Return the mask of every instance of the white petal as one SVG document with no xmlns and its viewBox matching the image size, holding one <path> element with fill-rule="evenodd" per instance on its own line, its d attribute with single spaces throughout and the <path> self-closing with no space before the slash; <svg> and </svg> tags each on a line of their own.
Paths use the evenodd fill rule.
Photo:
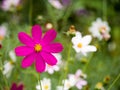
<svg viewBox="0 0 120 90">
<path fill-rule="evenodd" d="M 63 90 L 63 86 L 57 86 L 57 90 Z"/>
<path fill-rule="evenodd" d="M 87 35 L 82 38 L 82 42 L 84 45 L 88 45 L 91 41 L 92 39 L 91 35 Z"/>
<path fill-rule="evenodd" d="M 78 43 L 81 39 L 82 37 L 80 32 L 76 32 L 75 37 L 71 38 L 73 39 L 71 40 L 74 45 L 78 44 Z"/>
<path fill-rule="evenodd" d="M 52 69 L 48 69 L 48 73 L 51 74 L 55 73 L 54 72 L 54 70 Z"/>
<path fill-rule="evenodd" d="M 8 62 L 2 67 L 4 67 L 3 74 L 7 76 L 5 77 L 9 77 L 10 76 L 14 66 L 9 62 Z"/>
<path fill-rule="evenodd" d="M 78 69 L 75 75 L 78 77 L 82 74 L 82 71 L 79 69 Z"/>
<path fill-rule="evenodd" d="M 77 31 L 75 34 L 76 36 L 81 38 L 82 37 L 81 33 Z"/>
<path fill-rule="evenodd" d="M 48 2 L 56 8 L 58 9 L 62 9 L 63 7 L 61 3 L 59 2 L 61 1 L 55 0 L 48 0 Z"/>
<path fill-rule="evenodd" d="M 16 56 L 14 51 L 12 49 L 9 53 L 9 55 L 13 62 L 14 61 L 15 63 L 16 59 Z"/>
<path fill-rule="evenodd" d="M 98 49 L 94 46 L 90 45 L 86 46 L 83 48 L 84 53 L 85 52 L 94 52 Z"/>
<path fill-rule="evenodd" d="M 97 18 L 96 21 L 96 22 L 100 22 L 101 23 L 102 22 L 101 18 Z"/>
<path fill-rule="evenodd" d="M 40 85 L 36 85 L 36 90 L 40 90 Z"/>
<path fill-rule="evenodd" d="M 56 65 L 55 67 L 54 65 L 54 69 L 55 71 L 59 71 L 60 67 L 59 69 L 59 66 Z"/>
<path fill-rule="evenodd" d="M 81 48 L 76 47 L 78 46 L 73 46 L 73 47 L 78 54 L 81 50 L 79 49 Z"/>
</svg>

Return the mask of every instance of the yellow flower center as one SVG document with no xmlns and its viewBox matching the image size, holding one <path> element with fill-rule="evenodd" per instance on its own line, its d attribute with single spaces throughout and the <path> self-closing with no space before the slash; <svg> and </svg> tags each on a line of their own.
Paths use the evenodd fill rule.
<svg viewBox="0 0 120 90">
<path fill-rule="evenodd" d="M 36 44 L 34 48 L 36 52 L 40 52 L 42 50 L 42 46 L 40 44 Z"/>
<path fill-rule="evenodd" d="M 46 84 L 44 87 L 45 90 L 48 90 L 49 88 L 48 84 L 47 86 Z"/>
<path fill-rule="evenodd" d="M 4 37 L 2 36 L 0 36 L 0 41 L 3 40 Z"/>
<path fill-rule="evenodd" d="M 96 86 L 97 89 L 101 89 L 103 86 L 104 85 L 100 82 L 98 82 Z"/>
<path fill-rule="evenodd" d="M 70 83 L 67 83 L 66 86 L 69 87 L 71 86 Z"/>
<path fill-rule="evenodd" d="M 15 63 L 11 60 L 10 63 L 12 65 Z"/>
<path fill-rule="evenodd" d="M 83 44 L 82 46 L 82 43 L 78 43 L 77 47 L 80 48 L 82 48 Z"/>
<path fill-rule="evenodd" d="M 106 31 L 106 27 L 104 26 L 103 26 L 99 28 L 99 31 L 102 32 Z"/>
<path fill-rule="evenodd" d="M 47 64 L 48 67 L 51 67 L 51 65 Z"/>
</svg>

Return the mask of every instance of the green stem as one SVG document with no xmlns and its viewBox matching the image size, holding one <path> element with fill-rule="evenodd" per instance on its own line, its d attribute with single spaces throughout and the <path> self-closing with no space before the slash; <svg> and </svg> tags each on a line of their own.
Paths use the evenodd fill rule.
<svg viewBox="0 0 120 90">
<path fill-rule="evenodd" d="M 102 7 L 103 11 L 103 19 L 106 20 L 107 20 L 107 1 L 105 0 L 103 0 L 103 9 Z"/>
<path fill-rule="evenodd" d="M 59 80 L 58 84 L 59 86 L 62 80 L 62 78 L 65 78 L 67 74 L 68 70 L 69 60 L 70 56 L 71 44 L 70 44 L 68 52 L 66 64 L 64 70 L 63 68 L 63 73 L 65 69 L 65 73 L 61 75 L 60 79 Z"/>
<path fill-rule="evenodd" d="M 71 47 L 71 43 L 69 46 L 69 48 L 67 58 L 67 60 L 65 68 L 65 73 L 62 75 L 64 75 L 64 79 L 66 78 L 68 71 L 69 62 L 70 58 Z M 64 80 L 63 84 L 63 88 L 64 90 L 65 81 L 66 80 Z"/>
<path fill-rule="evenodd" d="M 42 90 L 42 86 L 41 82 L 40 75 L 38 75 L 38 83 L 40 86 L 40 90 Z"/>
<path fill-rule="evenodd" d="M 89 64 L 92 59 L 93 55 L 93 53 L 92 53 L 88 61 L 83 70 L 83 72 L 86 72 L 86 70 Z"/>
<path fill-rule="evenodd" d="M 29 24 L 32 25 L 32 0 L 30 0 L 29 13 Z"/>
<path fill-rule="evenodd" d="M 120 77 L 120 72 L 119 74 L 115 79 L 112 84 L 111 84 L 107 90 L 110 90 L 112 87 L 117 81 Z"/>
<path fill-rule="evenodd" d="M 3 67 L 2 60 L 0 60 L 0 73 L 2 76 L 6 86 L 6 89 L 9 89 L 9 82 L 8 84 L 7 79 L 5 75 L 3 75 L 2 71 L 3 73 Z"/>
</svg>

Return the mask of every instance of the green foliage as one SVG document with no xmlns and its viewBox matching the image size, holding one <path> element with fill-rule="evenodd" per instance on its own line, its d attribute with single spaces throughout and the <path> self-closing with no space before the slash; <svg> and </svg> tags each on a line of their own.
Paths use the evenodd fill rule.
<svg viewBox="0 0 120 90">
<path fill-rule="evenodd" d="M 1 9 L 0 10 L 0 24 L 6 23 L 7 25 L 8 30 L 7 31 L 7 35 L 2 42 L 2 47 L 0 50 L 0 90 L 10 90 L 4 88 L 10 88 L 13 82 L 17 83 L 21 82 L 25 85 L 25 90 L 35 90 L 35 87 L 38 82 L 38 74 L 35 70 L 35 69 L 34 65 L 26 69 L 21 68 L 21 60 L 24 58 L 18 57 L 17 56 L 17 60 L 15 64 L 10 77 L 8 78 L 5 77 L 2 72 L 4 63 L 5 60 L 10 61 L 11 59 L 9 56 L 9 52 L 10 50 L 14 50 L 15 47 L 20 45 L 20 43 L 18 39 L 18 32 L 22 31 L 28 33 L 30 36 L 31 32 L 31 29 L 32 25 L 36 24 L 40 24 L 45 32 L 47 31 L 46 27 L 45 27 L 47 23 L 52 23 L 53 26 L 58 33 L 56 40 L 62 43 L 64 47 L 64 49 L 62 53 L 62 59 L 65 63 L 69 58 L 68 62 L 69 60 L 68 70 L 66 71 L 65 67 L 62 67 L 60 71 L 59 72 L 55 72 L 53 75 L 49 75 L 47 72 L 40 74 L 41 80 L 45 77 L 50 78 L 52 82 L 52 90 L 56 90 L 56 86 L 59 84 L 59 80 L 64 77 L 64 72 L 70 73 L 74 73 L 78 70 L 76 69 L 80 69 L 84 70 L 85 66 L 87 65 L 86 69 L 83 73 L 87 74 L 88 88 L 90 89 L 83 89 L 86 90 L 94 90 L 95 86 L 98 82 L 103 82 L 106 76 L 110 76 L 110 80 L 107 85 L 104 85 L 105 89 L 107 90 L 111 85 L 116 78 L 120 73 L 120 46 L 119 48 L 120 42 L 120 29 L 119 31 L 120 20 L 119 15 L 120 17 L 120 1 L 118 0 L 71 0 L 71 3 L 63 9 L 61 10 L 55 8 L 46 0 L 22 0 L 20 6 L 16 11 L 12 12 L 6 11 L 8 12 L 6 12 Z M 87 57 L 82 58 L 78 59 L 75 58 L 76 54 L 71 45 L 70 56 L 68 59 L 68 50 L 71 43 L 71 38 L 65 34 L 69 29 L 70 25 L 75 25 L 77 31 L 80 31 L 83 35 L 90 34 L 88 30 L 88 29 L 94 20 L 95 21 L 98 17 L 102 18 L 103 20 L 107 20 L 111 28 L 111 39 L 107 41 L 98 41 L 97 39 L 93 39 L 92 44 L 98 45 L 98 49 L 96 53 L 92 53 Z M 115 83 L 110 90 L 120 90 L 120 77 Z M 114 50 L 110 51 L 108 50 L 108 46 L 111 42 L 115 43 L 116 47 Z M 83 10 L 85 12 L 77 14 L 78 9 L 79 10 Z M 78 90 L 74 87 L 69 90 Z M 87 60 L 87 62 L 82 62 L 82 59 Z M 91 59 L 90 61 L 89 63 L 89 59 Z M 91 57 L 92 54 L 92 59 Z"/>
</svg>

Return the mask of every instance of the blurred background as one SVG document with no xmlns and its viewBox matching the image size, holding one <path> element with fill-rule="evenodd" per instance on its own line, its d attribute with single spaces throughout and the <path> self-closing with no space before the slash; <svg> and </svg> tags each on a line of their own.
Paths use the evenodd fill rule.
<svg viewBox="0 0 120 90">
<path fill-rule="evenodd" d="M 111 30 L 110 33 L 111 38 L 110 39 L 106 41 L 104 40 L 100 41 L 95 38 L 93 38 L 92 43 L 93 44 L 97 47 L 97 52 L 94 53 L 91 61 L 89 62 L 88 67 L 85 73 L 87 75 L 87 79 L 88 85 L 82 90 L 94 90 L 96 86 L 97 83 L 102 82 L 102 84 L 107 77 L 108 81 L 104 86 L 105 90 L 107 90 L 116 78 L 120 73 L 120 0 L 0 0 L 0 29 L 6 28 L 3 30 L 6 32 L 1 33 L 3 31 L 0 31 L 0 86 L 0 90 L 10 90 L 6 88 L 11 86 L 13 82 L 17 83 L 21 83 L 24 85 L 24 89 L 27 90 L 36 90 L 35 86 L 37 83 L 36 73 L 34 67 L 31 67 L 26 70 L 21 68 L 21 63 L 20 65 L 22 58 L 20 57 L 16 57 L 16 62 L 11 62 L 15 65 L 8 79 L 3 73 L 2 73 L 4 69 L 4 65 L 5 61 L 11 61 L 11 56 L 10 58 L 9 52 L 15 48 L 16 46 L 20 45 L 20 43 L 17 36 L 18 32 L 23 31 L 29 34 L 30 34 L 32 25 L 37 24 L 41 25 L 43 32 L 46 32 L 48 29 L 53 28 L 58 31 L 58 37 L 57 35 L 56 41 L 60 41 L 63 45 L 64 47 L 64 51 L 60 54 L 62 54 L 62 60 L 64 61 L 68 60 L 66 56 L 68 52 L 69 43 L 71 43 L 70 41 L 70 37 L 66 35 L 66 33 L 69 29 L 71 25 L 74 25 L 76 30 L 81 32 L 83 36 L 85 35 L 92 34 L 89 32 L 89 28 L 92 24 L 97 18 L 100 18 L 108 23 Z M 68 65 L 69 69 L 68 73 L 75 73 L 78 68 L 83 69 L 86 64 L 89 57 L 85 57 L 80 60 L 76 60 L 74 50 L 71 50 L 71 58 L 69 66 Z M 42 78 L 47 77 L 52 79 L 52 89 L 50 90 L 55 90 L 56 87 L 57 78 L 60 77 L 64 70 L 64 68 L 59 71 L 54 73 L 56 74 L 50 75 L 46 72 L 42 74 L 41 75 Z M 120 78 L 118 78 L 118 79 L 111 88 L 110 90 L 120 90 Z M 79 90 L 77 89 L 73 87 L 74 88 L 68 89 L 71 90 Z M 99 90 L 104 90 L 102 89 L 96 89 Z"/>
</svg>

